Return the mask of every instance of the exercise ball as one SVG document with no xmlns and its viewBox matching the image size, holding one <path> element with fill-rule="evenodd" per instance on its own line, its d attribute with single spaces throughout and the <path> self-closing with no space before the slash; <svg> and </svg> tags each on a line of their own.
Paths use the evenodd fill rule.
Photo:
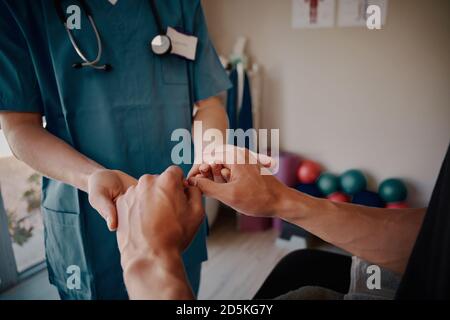
<svg viewBox="0 0 450 320">
<path fill-rule="evenodd" d="M 315 183 L 321 172 L 321 168 L 320 165 L 315 162 L 309 160 L 305 160 L 300 163 L 300 164 L 297 171 L 297 176 L 300 183 L 304 184 L 308 184 Z"/>
<path fill-rule="evenodd" d="M 396 202 L 394 203 L 388 203 L 386 206 L 386 208 L 391 209 L 405 209 L 410 207 L 404 202 Z"/>
<path fill-rule="evenodd" d="M 317 181 L 317 185 L 318 187 L 325 196 L 327 196 L 338 191 L 339 189 L 339 178 L 333 174 L 329 173 L 322 173 L 319 177 Z"/>
<path fill-rule="evenodd" d="M 365 189 L 367 185 L 367 183 L 366 179 L 364 175 L 360 170 L 352 169 L 343 173 L 340 177 L 340 185 L 342 190 L 346 193 L 350 195 L 353 195 Z"/>
<path fill-rule="evenodd" d="M 388 203 L 401 202 L 405 200 L 407 196 L 407 190 L 405 184 L 399 179 L 392 178 L 385 180 L 380 184 L 378 192 L 384 201 Z"/>
<path fill-rule="evenodd" d="M 352 203 L 365 206 L 372 207 L 384 208 L 385 207 L 385 203 L 377 193 L 365 190 L 357 192 L 352 199 Z"/>
<path fill-rule="evenodd" d="M 298 183 L 296 175 L 296 172 L 300 163 L 300 159 L 297 155 L 285 152 L 282 152 L 279 157 L 279 169 L 275 176 L 279 180 L 289 187 L 294 187 Z"/>
<path fill-rule="evenodd" d="M 296 186 L 296 190 L 314 197 L 322 198 L 323 196 L 323 195 L 317 185 L 313 183 L 309 184 L 300 184 Z"/>
<path fill-rule="evenodd" d="M 341 192 L 335 192 L 331 194 L 326 198 L 334 202 L 349 202 L 350 200 L 350 198 L 345 194 Z"/>
</svg>

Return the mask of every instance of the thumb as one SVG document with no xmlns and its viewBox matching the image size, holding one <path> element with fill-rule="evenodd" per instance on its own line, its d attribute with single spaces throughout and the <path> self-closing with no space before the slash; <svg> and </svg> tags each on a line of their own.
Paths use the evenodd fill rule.
<svg viewBox="0 0 450 320">
<path fill-rule="evenodd" d="M 217 183 L 209 179 L 200 176 L 198 177 L 193 177 L 189 179 L 189 183 L 194 186 L 198 187 L 202 192 L 204 194 L 207 196 L 212 197 L 218 199 L 220 194 L 220 183 Z"/>
<path fill-rule="evenodd" d="M 112 199 L 103 194 L 101 194 L 93 197 L 90 201 L 92 205 L 99 213 L 105 220 L 110 231 L 115 231 L 117 228 L 117 210 L 115 204 Z"/>
</svg>

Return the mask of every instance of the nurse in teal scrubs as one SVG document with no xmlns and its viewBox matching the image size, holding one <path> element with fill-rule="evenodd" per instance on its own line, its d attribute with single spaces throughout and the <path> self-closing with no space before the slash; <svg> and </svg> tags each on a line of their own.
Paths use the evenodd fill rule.
<svg viewBox="0 0 450 320">
<path fill-rule="evenodd" d="M 71 66 L 80 60 L 55 9 L 54 1 L 42 0 L 0 0 L 0 120 L 14 155 L 44 175 L 42 195 L 42 211 L 44 219 L 46 253 L 50 282 L 57 287 L 62 299 L 127 299 L 127 294 L 123 282 L 119 253 L 114 230 L 117 225 L 115 199 L 144 174 L 158 174 L 172 164 L 171 151 L 177 141 L 171 141 L 171 133 L 178 128 L 192 129 L 192 120 L 202 121 L 204 130 L 209 128 L 226 129 L 226 115 L 216 96 L 231 86 L 209 38 L 200 0 L 155 0 L 164 28 L 171 27 L 198 38 L 196 55 L 193 61 L 172 54 L 157 56 L 150 49 L 149 43 L 158 33 L 158 28 L 148 0 L 119 1 L 97 0 L 86 1 L 101 37 L 103 52 L 100 63 L 111 64 L 112 70 L 107 72 L 87 67 L 75 69 Z M 205 239 L 207 226 L 203 224 L 193 242 L 184 254 L 185 268 L 194 292 L 198 291 L 201 263 L 207 259 Z M 86 57 L 92 60 L 97 56 L 97 40 L 86 14 L 81 14 L 81 30 L 72 30 L 73 35 Z M 61 0 L 63 11 L 69 6 L 79 4 L 79 0 Z M 198 138 L 203 133 L 195 132 L 194 143 L 203 143 Z M 191 166 L 185 163 L 182 167 L 186 174 Z M 198 112 L 193 116 L 193 105 L 198 105 Z M 43 116 L 46 124 L 43 129 Z"/>
</svg>

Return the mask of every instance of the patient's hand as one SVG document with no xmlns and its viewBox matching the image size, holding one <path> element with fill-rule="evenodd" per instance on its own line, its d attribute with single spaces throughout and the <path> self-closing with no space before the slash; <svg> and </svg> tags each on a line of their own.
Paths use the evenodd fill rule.
<svg viewBox="0 0 450 320">
<path fill-rule="evenodd" d="M 228 183 L 217 183 L 209 176 L 202 174 L 198 174 L 189 179 L 189 183 L 199 187 L 205 195 L 217 199 L 238 211 L 247 215 L 260 216 L 270 216 L 274 215 L 279 203 L 279 195 L 285 188 L 276 178 L 271 175 L 267 175 L 268 171 L 266 170 L 266 175 L 262 175 L 263 169 L 273 165 L 273 160 L 269 157 L 253 153 L 246 149 L 230 146 L 226 146 L 222 151 L 218 150 L 212 158 L 208 160 L 211 163 L 218 162 L 222 168 L 221 173 L 224 179 Z M 224 154 L 231 152 L 235 154 L 233 161 L 229 162 Z"/>
<path fill-rule="evenodd" d="M 217 183 L 225 183 L 229 181 L 231 173 L 229 167 L 223 164 L 231 164 L 227 158 L 227 152 L 241 150 L 245 150 L 245 149 L 229 145 L 219 145 L 214 148 L 213 154 L 203 153 L 203 163 L 194 165 L 191 169 L 187 177 L 187 181 L 191 178 L 205 178 L 213 181 Z M 255 159 L 257 159 L 258 163 L 265 168 L 269 168 L 275 164 L 273 158 L 247 150 L 248 154 Z M 236 153 L 235 159 L 237 162 L 237 156 L 240 156 Z"/>
<path fill-rule="evenodd" d="M 225 167 L 218 161 L 215 163 L 210 164 L 206 163 L 194 165 L 188 175 L 187 179 L 194 177 L 199 177 L 206 178 L 218 183 L 223 183 L 227 182 L 229 177 L 230 171 Z"/>
<path fill-rule="evenodd" d="M 178 167 L 172 166 L 159 176 L 146 175 L 140 178 L 137 186 L 129 188 L 125 195 L 120 197 L 117 202 L 119 226 L 117 232 L 117 239 L 122 258 L 122 265 L 125 270 L 129 261 L 139 256 L 150 254 L 158 254 L 165 251 L 181 253 L 191 242 L 203 219 L 204 213 L 200 189 L 191 186 L 185 187 L 182 170 Z"/>
</svg>

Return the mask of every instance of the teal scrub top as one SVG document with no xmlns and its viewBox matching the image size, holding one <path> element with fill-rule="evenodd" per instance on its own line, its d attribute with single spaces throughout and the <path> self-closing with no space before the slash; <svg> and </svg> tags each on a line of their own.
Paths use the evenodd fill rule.
<svg viewBox="0 0 450 320">
<path fill-rule="evenodd" d="M 149 42 L 158 33 L 148 0 L 120 0 L 113 6 L 108 0 L 92 0 L 88 3 L 100 33 L 104 49 L 101 62 L 112 64 L 112 72 L 98 71 L 90 68 L 72 69 L 72 64 L 80 61 L 54 8 L 52 0 L 0 0 L 0 111 L 39 112 L 46 118 L 46 130 L 65 141 L 83 154 L 108 168 L 121 170 L 137 178 L 144 174 L 158 174 L 171 165 L 171 149 L 177 143 L 170 140 L 172 131 L 179 128 L 191 129 L 193 102 L 217 95 L 230 87 L 230 83 L 209 38 L 200 0 L 156 0 L 164 27 L 171 26 L 198 37 L 196 60 L 192 62 L 173 55 L 155 56 L 150 49 Z M 78 299 L 126 298 L 115 234 L 109 232 L 101 216 L 89 205 L 87 194 L 61 182 L 43 178 L 42 209 L 45 228 L 46 255 L 51 282 L 57 286 L 62 295 Z M 96 39 L 87 17 L 82 13 L 81 30 L 74 30 L 73 34 L 89 60 L 97 55 Z M 199 264 L 206 259 L 205 223 L 183 257 L 186 267 Z M 67 289 L 68 269 L 72 265 L 79 266 L 81 273 L 81 289 Z M 64 10 L 71 4 L 77 4 L 77 0 L 62 0 Z M 189 165 L 182 165 L 185 174 L 189 169 Z"/>
</svg>

